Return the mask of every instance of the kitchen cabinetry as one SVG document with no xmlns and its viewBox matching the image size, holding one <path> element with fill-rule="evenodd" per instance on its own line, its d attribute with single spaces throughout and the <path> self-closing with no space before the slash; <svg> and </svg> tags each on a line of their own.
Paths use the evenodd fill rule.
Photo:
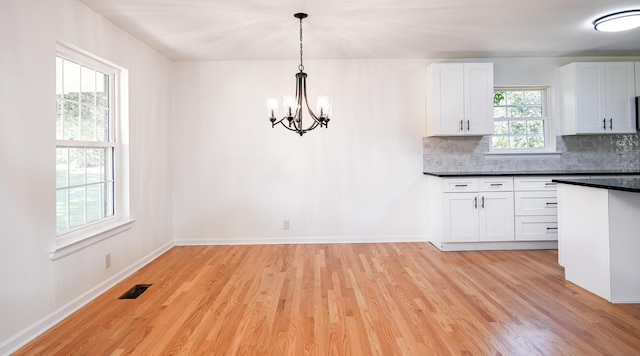
<svg viewBox="0 0 640 356">
<path fill-rule="evenodd" d="M 442 198 L 443 220 L 443 242 L 511 241 L 514 239 L 513 200 L 513 178 L 495 178 L 446 179 L 444 184 Z"/>
<path fill-rule="evenodd" d="M 556 183 L 553 183 L 551 177 L 514 177 L 514 184 L 515 220 L 515 241 L 528 241 L 557 240 L 558 233 L 557 216 L 557 200 Z"/>
<path fill-rule="evenodd" d="M 427 83 L 426 100 L 427 105 L 426 112 L 427 136 L 489 135 L 493 133 L 493 63 L 434 63 L 427 68 L 426 79 Z"/>
<path fill-rule="evenodd" d="M 561 131 L 563 135 L 617 133 L 636 133 L 635 108 L 635 71 L 633 62 L 584 62 L 582 63 L 571 63 L 560 68 L 562 115 Z"/>
<path fill-rule="evenodd" d="M 640 62 L 636 62 L 635 65 L 635 83 L 636 93 L 636 97 L 640 97 Z M 640 108 L 636 107 L 636 110 L 640 110 Z M 636 111 L 636 115 L 638 114 Z"/>
</svg>

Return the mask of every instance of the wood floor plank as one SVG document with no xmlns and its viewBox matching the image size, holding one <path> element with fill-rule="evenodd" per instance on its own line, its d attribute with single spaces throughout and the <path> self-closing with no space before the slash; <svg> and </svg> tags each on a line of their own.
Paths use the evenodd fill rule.
<svg viewBox="0 0 640 356">
<path fill-rule="evenodd" d="M 388 243 L 384 244 L 345 244 L 175 247 L 21 349 L 15 355 L 381 355 L 631 355 L 640 351 L 640 304 L 614 305 L 564 280 L 563 270 L 557 263 L 557 251 L 519 251 L 441 252 L 428 243 Z M 116 299 L 133 284 L 153 284 L 137 300 Z"/>
</svg>

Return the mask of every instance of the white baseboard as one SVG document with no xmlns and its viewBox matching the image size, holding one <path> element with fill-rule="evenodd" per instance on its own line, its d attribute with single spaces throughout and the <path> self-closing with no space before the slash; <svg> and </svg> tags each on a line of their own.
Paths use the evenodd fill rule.
<svg viewBox="0 0 640 356">
<path fill-rule="evenodd" d="M 132 264 L 128 267 L 98 285 L 29 326 L 0 344 L 0 355 L 8 355 L 17 350 L 64 319 L 132 274 L 164 253 L 174 246 L 174 242 L 169 242 Z"/>
<path fill-rule="evenodd" d="M 275 244 L 316 244 L 353 243 L 378 243 L 401 242 L 428 242 L 427 237 L 419 235 L 409 235 L 399 236 L 396 235 L 392 236 L 334 236 L 324 237 L 320 236 L 316 237 L 266 237 L 244 238 L 235 238 L 231 237 L 227 238 L 203 239 L 180 239 L 173 241 L 176 246 L 218 245 L 252 245 Z"/>
<path fill-rule="evenodd" d="M 510 241 L 508 242 L 482 242 L 460 243 L 444 243 L 442 242 L 438 243 L 430 242 L 436 247 L 442 251 L 475 251 L 498 250 L 523 250 L 546 249 L 558 249 L 558 241 Z"/>
</svg>

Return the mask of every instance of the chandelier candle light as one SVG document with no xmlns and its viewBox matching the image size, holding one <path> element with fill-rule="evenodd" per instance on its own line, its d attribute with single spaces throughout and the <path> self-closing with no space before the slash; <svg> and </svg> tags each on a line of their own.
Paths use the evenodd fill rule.
<svg viewBox="0 0 640 356">
<path fill-rule="evenodd" d="M 300 19 L 300 65 L 298 66 L 299 72 L 295 74 L 296 80 L 296 87 L 295 96 L 290 95 L 284 96 L 283 101 L 284 116 L 280 119 L 275 116 L 278 109 L 278 100 L 274 98 L 268 98 L 267 103 L 268 113 L 272 124 L 272 128 L 279 124 L 289 130 L 297 133 L 301 136 L 305 133 L 314 129 L 319 126 L 327 128 L 330 120 L 332 107 L 330 97 L 320 96 L 317 100 L 317 115 L 312 111 L 307 98 L 306 83 L 307 74 L 304 73 L 303 58 L 303 51 L 302 20 L 308 16 L 306 13 L 295 13 L 294 17 Z M 303 107 L 305 106 L 312 120 L 310 124 L 305 128 L 303 125 Z"/>
</svg>

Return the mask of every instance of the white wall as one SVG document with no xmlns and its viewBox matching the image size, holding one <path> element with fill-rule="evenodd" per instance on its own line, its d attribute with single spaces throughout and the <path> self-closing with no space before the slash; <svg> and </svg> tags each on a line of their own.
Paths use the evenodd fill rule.
<svg viewBox="0 0 640 356">
<path fill-rule="evenodd" d="M 109 23 L 76 0 L 10 0 L 2 2 L 0 13 L 0 286 L 0 354 L 7 353 L 42 330 L 172 244 L 171 160 L 170 101 L 171 61 Z M 131 230 L 96 244 L 56 261 L 49 260 L 49 252 L 55 240 L 55 40 L 61 40 L 91 52 L 128 69 L 129 73 L 130 125 L 130 161 L 131 213 L 137 221 Z M 112 253 L 112 267 L 104 269 L 105 253 Z"/>
<path fill-rule="evenodd" d="M 426 189 L 421 164 L 422 157 L 421 138 L 425 133 L 425 69 L 433 60 L 305 60 L 309 94 L 312 104 L 318 95 L 330 95 L 334 101 L 334 114 L 329 129 L 317 129 L 301 137 L 280 127 L 272 129 L 267 118 L 265 98 L 293 93 L 297 61 L 243 61 L 179 62 L 174 67 L 174 234 L 177 244 L 296 242 L 305 241 L 388 241 L 424 240 L 426 235 Z M 573 61 L 613 60 L 621 58 L 513 58 L 463 59 L 467 62 L 493 62 L 495 86 L 531 85 L 551 87 L 550 103 L 552 120 L 558 121 L 554 89 L 558 85 L 557 67 Z M 291 230 L 283 230 L 282 220 L 291 220 Z"/>
<path fill-rule="evenodd" d="M 298 63 L 294 61 L 190 62 L 176 63 L 174 75 L 174 200 L 175 236 L 177 244 L 295 242 L 302 241 L 401 241 L 426 239 L 426 188 L 421 166 L 422 156 L 421 138 L 424 134 L 424 84 L 425 62 L 420 60 L 305 60 L 309 98 L 315 107 L 315 97 L 328 94 L 334 101 L 333 117 L 327 130 L 318 128 L 301 137 L 280 127 L 271 128 L 266 109 L 266 97 L 281 97 L 295 90 L 295 75 Z M 283 230 L 282 221 L 290 220 L 290 230 Z"/>
</svg>

